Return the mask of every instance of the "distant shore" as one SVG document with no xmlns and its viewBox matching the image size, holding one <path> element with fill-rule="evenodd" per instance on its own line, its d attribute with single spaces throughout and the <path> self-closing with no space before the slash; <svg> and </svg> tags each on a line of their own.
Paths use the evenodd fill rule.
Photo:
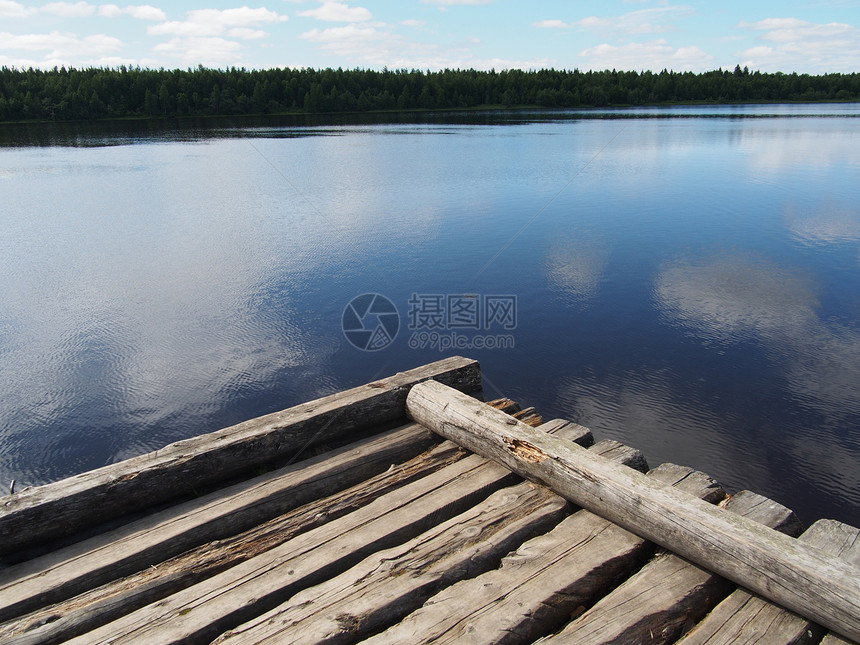
<svg viewBox="0 0 860 645">
<path fill-rule="evenodd" d="M 64 122 L 141 119 L 411 112 L 419 111 L 552 109 L 774 103 L 860 102 L 860 73 L 816 75 L 754 72 L 744 68 L 699 73 L 664 71 L 658 72 L 587 71 L 571 70 L 502 71 L 446 70 L 435 72 L 415 70 L 362 70 L 285 68 L 264 70 L 226 69 L 153 70 L 124 67 L 51 70 L 0 68 L 0 122 Z"/>
</svg>

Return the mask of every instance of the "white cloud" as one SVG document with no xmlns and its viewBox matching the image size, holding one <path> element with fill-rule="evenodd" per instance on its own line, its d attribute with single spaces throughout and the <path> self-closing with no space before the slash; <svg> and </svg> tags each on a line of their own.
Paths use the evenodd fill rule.
<svg viewBox="0 0 860 645">
<path fill-rule="evenodd" d="M 288 16 L 263 8 L 252 9 L 247 7 L 223 10 L 209 9 L 195 10 L 188 12 L 186 20 L 182 21 L 171 21 L 150 27 L 147 31 L 152 35 L 170 35 L 190 37 L 198 37 L 219 36 L 225 33 L 229 28 L 248 27 L 263 24 L 281 22 L 288 20 Z"/>
<path fill-rule="evenodd" d="M 555 19 L 549 20 L 544 20 L 532 23 L 535 28 L 570 28 L 571 24 Z"/>
<path fill-rule="evenodd" d="M 59 16 L 65 18 L 87 17 L 95 14 L 96 6 L 82 1 L 76 3 L 60 2 L 50 3 L 41 7 L 41 11 Z"/>
<path fill-rule="evenodd" d="M 476 58 L 470 48 L 473 42 L 466 43 L 458 47 L 444 47 L 434 44 L 415 43 L 378 26 L 350 24 L 343 26 L 324 29 L 313 29 L 302 34 L 300 39 L 317 44 L 326 51 L 344 58 L 353 63 L 379 68 L 386 66 L 390 68 L 426 69 L 465 68 L 484 69 L 533 69 L 548 66 L 547 59 L 523 60 L 511 60 L 499 58 Z"/>
<path fill-rule="evenodd" d="M 224 33 L 225 27 L 219 24 L 203 21 L 197 21 L 190 19 L 186 21 L 170 21 L 147 28 L 147 33 L 151 35 L 169 35 L 193 37 L 216 36 Z"/>
<path fill-rule="evenodd" d="M 158 8 L 147 5 L 139 5 L 135 6 L 128 6 L 123 10 L 132 17 L 141 20 L 164 21 L 167 17 L 164 11 Z"/>
<path fill-rule="evenodd" d="M 595 16 L 591 16 L 579 20 L 571 24 L 581 28 L 588 29 L 608 29 L 613 25 L 612 19 L 603 18 L 599 18 Z M 620 19 L 614 19 L 617 21 Z"/>
<path fill-rule="evenodd" d="M 422 27 L 425 23 L 423 21 L 412 19 L 403 20 L 399 23 L 407 27 L 414 28 Z"/>
<path fill-rule="evenodd" d="M 381 31 L 374 27 L 363 27 L 353 24 L 345 26 L 322 29 L 313 29 L 302 34 L 300 39 L 323 45 L 326 50 L 335 52 L 342 55 L 351 56 L 371 55 L 366 48 L 372 47 L 374 43 L 385 42 L 390 46 L 396 43 L 401 46 L 405 43 L 389 32 Z"/>
<path fill-rule="evenodd" d="M 35 13 L 38 9 L 30 7 L 27 7 L 17 2 L 10 0 L 0 0 L 0 18 L 24 18 Z"/>
<path fill-rule="evenodd" d="M 620 16 L 603 18 L 591 16 L 573 22 L 568 26 L 574 26 L 587 30 L 602 33 L 634 35 L 663 33 L 677 29 L 674 24 L 679 19 L 691 15 L 693 10 L 683 6 L 670 6 L 668 7 L 658 7 L 634 11 Z"/>
<path fill-rule="evenodd" d="M 252 40 L 265 38 L 269 37 L 269 33 L 261 30 L 256 30 L 243 27 L 238 27 L 229 30 L 227 33 L 228 36 L 245 40 Z"/>
<path fill-rule="evenodd" d="M 331 2 L 327 1 L 317 8 L 298 12 L 298 16 L 309 17 L 324 21 L 333 22 L 360 22 L 372 19 L 372 13 L 367 9 L 363 7 L 350 7 L 345 3 Z"/>
<path fill-rule="evenodd" d="M 496 0 L 422 0 L 423 3 L 428 4 L 433 4 L 441 6 L 466 5 L 483 5 L 490 4 Z"/>
<path fill-rule="evenodd" d="M 820 73 L 833 72 L 854 72 L 860 65 L 860 28 L 846 23 L 835 23 L 819 24 L 793 18 L 769 18 L 754 23 L 740 22 L 738 28 L 760 33 L 760 39 L 763 43 L 739 52 L 737 56 L 741 63 L 753 69 L 771 71 Z"/>
<path fill-rule="evenodd" d="M 846 34 L 856 34 L 857 28 L 845 23 L 839 23 L 817 24 L 793 18 L 774 18 L 762 20 L 754 23 L 742 22 L 738 26 L 758 31 L 766 31 L 764 38 L 775 42 L 791 42 L 805 37 L 826 38 L 836 37 Z"/>
<path fill-rule="evenodd" d="M 114 4 L 107 4 L 99 6 L 98 11 L 98 15 L 103 17 L 114 18 L 120 17 L 123 13 L 122 9 L 118 6 Z"/>
<path fill-rule="evenodd" d="M 0 67 L 4 67 L 19 69 L 38 68 L 44 65 L 44 61 L 28 58 L 24 58 L 12 57 L 0 55 Z M 64 60 L 49 64 L 51 68 L 55 65 L 59 67 L 65 64 Z"/>
<path fill-rule="evenodd" d="M 97 65 L 99 60 L 105 56 L 121 50 L 123 45 L 119 39 L 101 34 L 81 38 L 73 34 L 55 32 L 47 34 L 35 34 L 15 35 L 7 33 L 0 33 L 0 50 L 41 52 L 45 52 L 42 60 L 34 61 L 19 59 L 3 58 L 2 64 L 20 67 L 47 67 L 77 65 Z"/>
<path fill-rule="evenodd" d="M 125 14 L 140 20 L 164 21 L 168 18 L 163 10 L 147 5 L 129 6 L 122 8 L 114 4 L 106 4 L 98 6 L 98 15 L 110 18 L 118 18 Z"/>
<path fill-rule="evenodd" d="M 346 26 L 321 29 L 316 28 L 303 33 L 299 38 L 313 42 L 332 43 L 340 41 L 347 41 L 356 39 L 365 40 L 382 38 L 390 35 L 386 32 L 381 32 L 377 29 L 373 27 L 361 27 L 354 25 L 346 25 Z"/>
<path fill-rule="evenodd" d="M 216 67 L 226 64 L 236 64 L 238 54 L 242 48 L 239 43 L 218 37 L 195 37 L 173 38 L 169 42 L 156 45 L 153 49 L 157 52 L 179 60 L 185 65 L 194 66 L 199 64 Z"/>
<path fill-rule="evenodd" d="M 669 45 L 666 40 L 661 39 L 644 43 L 630 43 L 618 46 L 606 43 L 583 50 L 578 54 L 587 60 L 586 67 L 595 70 L 614 69 L 638 71 L 647 69 L 656 70 L 665 68 L 677 71 L 704 71 L 713 67 L 714 57 L 696 46 L 675 48 Z"/>
<path fill-rule="evenodd" d="M 115 68 L 124 65 L 129 66 L 133 66 L 137 65 L 146 66 L 146 64 L 139 60 L 126 57 L 114 56 L 105 56 L 93 60 L 91 64 L 95 67 L 110 67 Z"/>
</svg>

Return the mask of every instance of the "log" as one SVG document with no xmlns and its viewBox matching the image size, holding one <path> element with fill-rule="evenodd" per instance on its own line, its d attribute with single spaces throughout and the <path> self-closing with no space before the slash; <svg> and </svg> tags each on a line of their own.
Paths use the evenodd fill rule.
<svg viewBox="0 0 860 645">
<path fill-rule="evenodd" d="M 679 642 L 685 645 L 717 645 L 735 643 L 739 641 L 791 645 L 808 642 L 817 642 L 822 638 L 824 630 L 817 625 L 742 589 L 738 589 L 722 602 L 703 620 Z M 819 520 L 800 536 L 799 540 L 832 555 L 860 565 L 860 530 L 832 520 Z M 831 635 L 824 641 L 831 640 L 834 644 L 841 640 Z"/>
<path fill-rule="evenodd" d="M 544 484 L 572 502 L 594 512 L 675 553 L 705 567 L 761 595 L 850 639 L 860 639 L 860 568 L 826 554 L 795 539 L 656 482 L 632 470 L 620 467 L 583 449 L 530 428 L 442 384 L 429 381 L 413 387 L 407 398 L 407 410 L 413 419 L 470 450 L 498 462 L 525 477 Z"/>
<path fill-rule="evenodd" d="M 653 551 L 653 545 L 589 511 L 581 510 L 567 518 L 551 531 L 527 542 L 502 560 L 501 567 L 471 579 L 464 580 L 439 592 L 401 622 L 367 641 L 367 645 L 413 645 L 417 643 L 529 643 L 538 637 L 563 625 L 572 614 L 577 614 L 643 563 Z M 671 485 L 677 485 L 691 494 L 710 499 L 721 499 L 724 493 L 711 479 L 700 473 L 665 463 L 650 472 L 648 476 Z"/>
<path fill-rule="evenodd" d="M 355 438 L 356 434 L 378 425 L 405 419 L 405 398 L 409 388 L 422 380 L 434 378 L 466 392 L 477 392 L 481 386 L 480 367 L 476 361 L 459 357 L 452 357 L 349 390 L 344 391 L 211 433 L 174 443 L 159 450 L 56 482 L 0 497 L 0 556 L 53 539 L 70 535 L 115 517 L 194 493 L 200 489 L 287 459 L 299 449 L 314 443 L 345 443 Z"/>
<path fill-rule="evenodd" d="M 674 642 L 684 631 L 701 618 L 735 587 L 731 582 L 669 552 L 662 551 L 640 570 L 553 637 L 540 641 L 550 643 L 575 643 L 579 645 L 601 645 L 608 642 L 628 643 L 647 642 L 652 645 L 661 645 Z M 724 501 L 723 507 L 770 527 L 798 527 L 799 523 L 793 512 L 781 505 L 749 491 L 742 491 Z"/>
<path fill-rule="evenodd" d="M 204 544 L 165 561 L 160 561 L 135 573 L 96 588 L 88 583 L 88 591 L 62 602 L 48 606 L 0 626 L 0 643 L 15 635 L 16 643 L 29 644 L 59 642 L 93 629 L 145 605 L 158 600 L 262 553 L 306 531 L 343 516 L 395 489 L 432 473 L 464 457 L 467 453 L 452 442 L 444 442 L 408 461 L 389 468 L 390 460 L 402 456 L 393 450 L 400 442 L 390 442 L 391 435 L 410 443 L 409 452 L 421 447 L 427 430 L 415 424 L 405 433 L 399 430 L 380 437 L 364 440 L 359 444 L 369 448 L 376 464 L 385 465 L 386 471 L 339 492 L 322 497 L 324 490 L 333 491 L 338 485 L 359 479 L 369 472 L 367 463 L 343 461 L 340 450 L 323 461 L 329 477 L 320 478 L 320 471 L 310 464 L 296 475 L 305 475 L 306 482 L 298 477 L 292 478 L 293 496 L 288 499 L 298 502 L 307 497 L 308 488 L 328 482 L 327 486 L 319 487 L 320 498 L 237 535 Z M 51 589 L 49 585 L 40 601 L 50 597 Z M 86 560 L 87 554 L 82 552 L 81 559 Z M 417 428 L 422 429 L 410 437 Z"/>
</svg>

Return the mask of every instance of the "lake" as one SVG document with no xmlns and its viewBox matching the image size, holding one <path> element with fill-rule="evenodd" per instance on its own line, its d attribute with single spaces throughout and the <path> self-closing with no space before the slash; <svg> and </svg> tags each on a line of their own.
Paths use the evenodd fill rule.
<svg viewBox="0 0 860 645">
<path fill-rule="evenodd" d="M 713 106 L 582 111 L 335 117 L 325 121 L 299 117 L 217 121 L 0 126 L 0 487 L 46 483 L 457 353 L 481 360 L 488 399 L 506 395 L 551 417 L 566 417 L 643 451 L 652 467 L 667 461 L 699 468 L 732 489 L 749 488 L 793 508 L 807 524 L 820 516 L 860 524 L 860 104 Z"/>
</svg>

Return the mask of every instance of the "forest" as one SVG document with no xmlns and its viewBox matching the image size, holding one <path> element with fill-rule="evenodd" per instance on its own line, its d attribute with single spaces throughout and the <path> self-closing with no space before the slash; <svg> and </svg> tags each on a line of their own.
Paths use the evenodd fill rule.
<svg viewBox="0 0 860 645">
<path fill-rule="evenodd" d="M 56 68 L 49 70 L 0 67 L 0 121 L 61 121 L 118 118 L 157 118 L 189 116 L 453 109 L 489 107 L 598 107 L 698 103 L 860 101 L 860 73 L 817 75 L 751 72 L 747 67 L 701 73 L 664 71 L 659 72 L 552 70 L 506 71 L 446 70 L 441 71 L 283 68 L 258 70 L 197 68 L 184 70 L 149 69 L 123 66 L 116 68 Z"/>
</svg>

